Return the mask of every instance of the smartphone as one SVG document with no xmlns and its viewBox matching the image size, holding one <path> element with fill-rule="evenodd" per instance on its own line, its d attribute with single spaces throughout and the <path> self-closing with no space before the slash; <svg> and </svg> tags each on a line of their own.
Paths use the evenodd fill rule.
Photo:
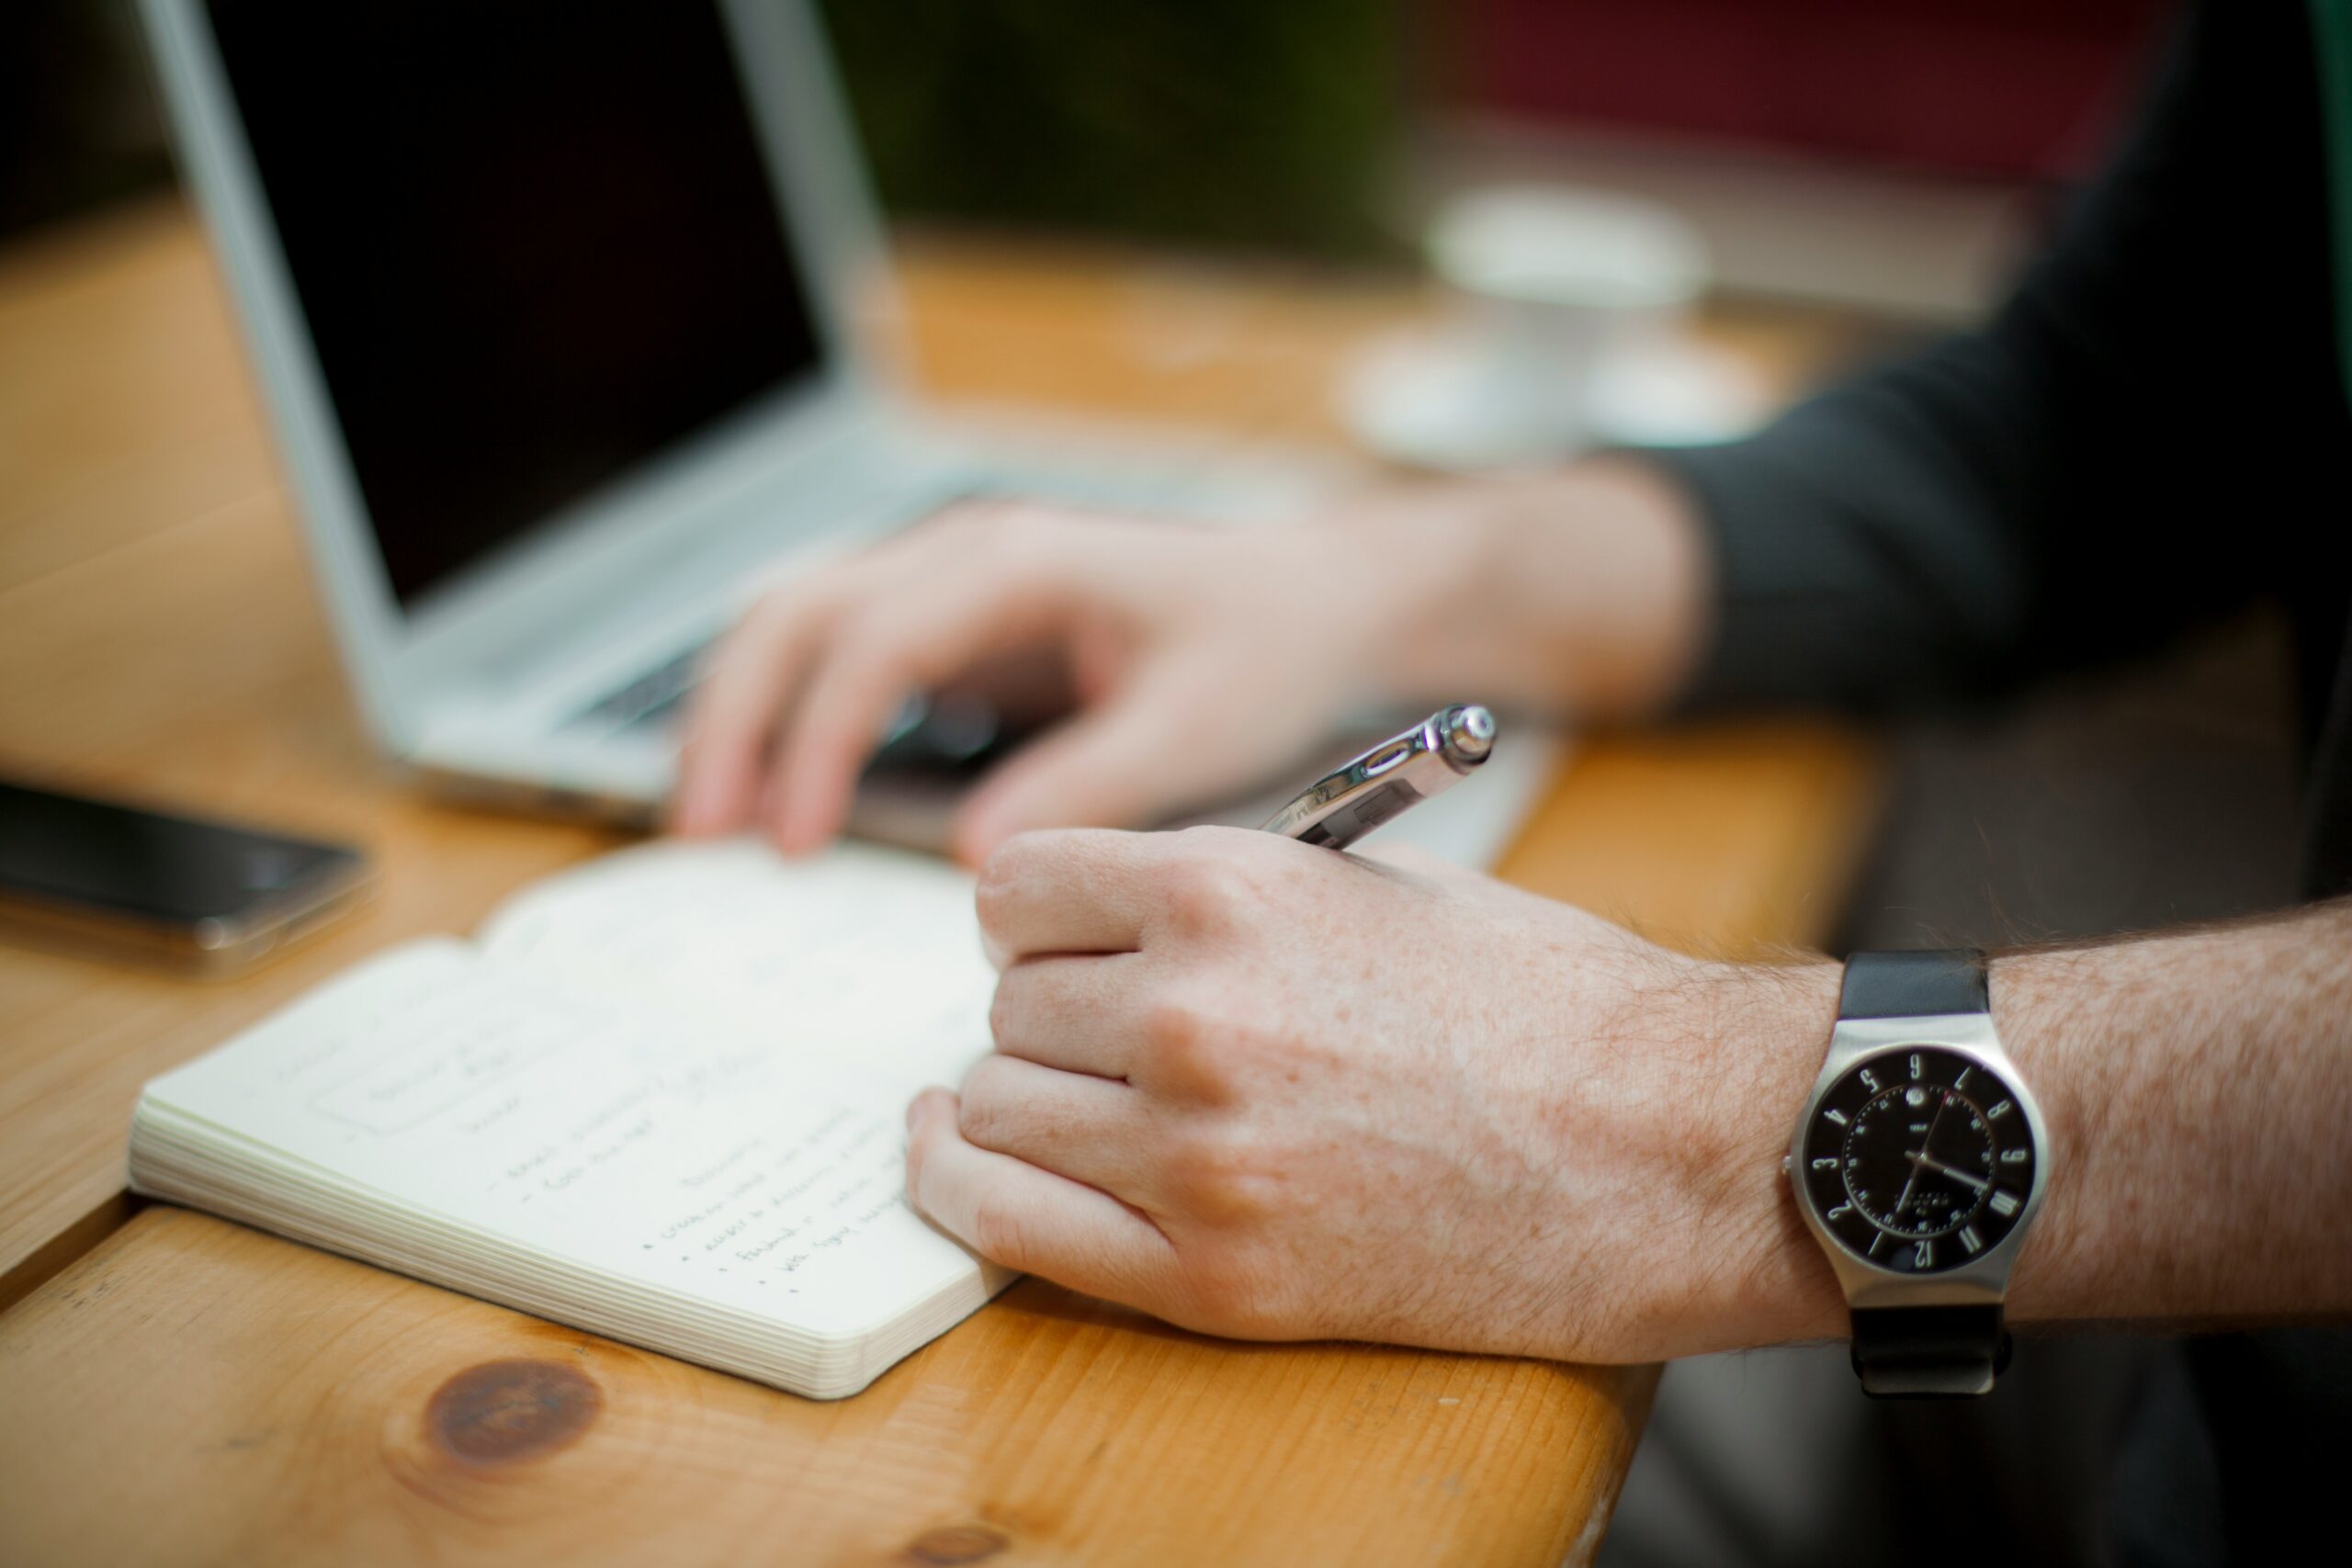
<svg viewBox="0 0 2352 1568">
<path fill-rule="evenodd" d="M 239 970 L 325 923 L 355 904 L 370 883 L 365 857 L 352 847 L 289 838 L 250 828 L 51 792 L 0 781 L 0 936 L 48 945 L 134 953 L 212 976 Z"/>
</svg>

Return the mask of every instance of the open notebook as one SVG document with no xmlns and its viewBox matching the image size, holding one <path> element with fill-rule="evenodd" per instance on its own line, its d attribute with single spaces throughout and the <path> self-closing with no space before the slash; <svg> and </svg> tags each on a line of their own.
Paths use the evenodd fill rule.
<svg viewBox="0 0 2352 1568">
<path fill-rule="evenodd" d="M 560 1321 L 820 1398 L 848 1394 L 977 1308 L 1010 1280 L 923 1223 L 903 1201 L 903 1106 L 926 1083 L 954 1083 L 989 1043 L 986 1019 L 994 977 L 978 945 L 968 876 L 943 863 L 890 850 L 848 845 L 799 863 L 746 841 L 632 849 L 532 886 L 495 913 L 473 943 L 436 937 L 399 946 L 332 980 L 229 1044 L 146 1086 L 130 1140 L 132 1186 Z"/>
<path fill-rule="evenodd" d="M 927 1224 L 903 1201 L 904 1106 L 925 1084 L 954 1084 L 987 1048 L 994 976 L 979 949 L 968 875 L 944 863 L 899 851 L 849 844 L 798 863 L 744 841 L 648 843 L 526 887 L 490 918 L 473 942 L 437 937 L 399 946 L 330 981 L 229 1043 L 145 1087 L 130 1132 L 131 1186 L 565 1323 L 820 1398 L 847 1395 L 981 1305 L 1011 1279 Z M 1532 734 L 1385 833 L 1471 864 L 1491 864 L 1548 776 L 1557 744 Z"/>
</svg>

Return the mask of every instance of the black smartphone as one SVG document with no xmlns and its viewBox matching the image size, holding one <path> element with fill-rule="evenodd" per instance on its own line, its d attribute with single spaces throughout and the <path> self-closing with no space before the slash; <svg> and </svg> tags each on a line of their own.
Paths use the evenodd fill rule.
<svg viewBox="0 0 2352 1568">
<path fill-rule="evenodd" d="M 0 935 L 40 943 L 133 953 L 214 975 L 243 968 L 350 908 L 369 884 L 365 858 L 352 847 L 284 837 L 258 829 L 0 782 Z"/>
</svg>

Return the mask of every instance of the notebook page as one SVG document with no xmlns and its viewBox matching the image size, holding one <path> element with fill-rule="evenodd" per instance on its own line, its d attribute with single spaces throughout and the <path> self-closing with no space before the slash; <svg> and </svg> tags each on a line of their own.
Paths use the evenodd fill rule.
<svg viewBox="0 0 2352 1568">
<path fill-rule="evenodd" d="M 313 992 L 226 1046 L 149 1085 L 144 1101 L 206 1122 L 263 1150 L 496 1238 L 518 1256 L 547 1255 L 624 1281 L 826 1336 L 868 1333 L 980 1269 L 973 1257 L 915 1216 L 903 1201 L 903 1126 L 896 1088 L 830 1060 L 821 1034 L 808 1034 L 798 1051 L 639 1010 L 489 962 L 458 942 L 435 941 L 397 949 Z"/>
<path fill-rule="evenodd" d="M 927 1083 L 953 1086 L 990 1044 L 987 1018 L 996 976 L 981 953 L 969 874 L 933 857 L 847 842 L 815 856 L 788 861 L 758 840 L 654 841 L 541 881 L 507 902 L 482 928 L 480 944 L 494 962 L 560 978 L 564 985 L 708 1019 L 786 1052 L 831 1054 L 895 1086 L 899 1107 Z"/>
</svg>

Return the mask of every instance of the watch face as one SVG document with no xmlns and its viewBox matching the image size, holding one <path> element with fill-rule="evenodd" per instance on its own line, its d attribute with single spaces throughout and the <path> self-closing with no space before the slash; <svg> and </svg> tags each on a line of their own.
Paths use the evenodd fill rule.
<svg viewBox="0 0 2352 1568">
<path fill-rule="evenodd" d="M 1830 1233 L 1854 1256 L 1881 1268 L 1905 1273 L 1935 1273 L 1961 1268 L 2007 1237 L 2023 1215 L 2039 1156 L 2029 1121 L 2012 1087 L 1980 1063 L 1957 1052 L 1924 1045 L 1900 1046 L 1867 1058 L 1838 1079 L 1816 1105 L 1805 1132 L 1799 1176 Z"/>
</svg>

